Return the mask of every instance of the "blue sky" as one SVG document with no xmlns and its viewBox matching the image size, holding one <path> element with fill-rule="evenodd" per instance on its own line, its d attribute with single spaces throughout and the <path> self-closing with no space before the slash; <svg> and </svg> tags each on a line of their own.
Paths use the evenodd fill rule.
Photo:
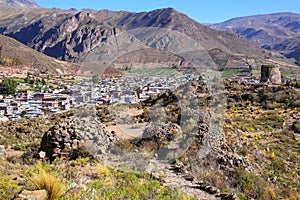
<svg viewBox="0 0 300 200">
<path fill-rule="evenodd" d="M 284 12 L 291 12 L 300 13 L 300 0 L 35 0 L 40 6 L 48 8 L 53 8 L 53 7 L 65 9 L 74 8 L 80 9 L 85 8 L 89 8 L 97 10 L 103 9 L 116 10 L 114 11 L 124 10 L 136 12 L 144 11 L 148 11 L 160 8 L 172 7 L 179 11 L 184 13 L 201 23 L 214 23 L 224 21 L 234 17 L 245 16 L 257 14 Z"/>
</svg>

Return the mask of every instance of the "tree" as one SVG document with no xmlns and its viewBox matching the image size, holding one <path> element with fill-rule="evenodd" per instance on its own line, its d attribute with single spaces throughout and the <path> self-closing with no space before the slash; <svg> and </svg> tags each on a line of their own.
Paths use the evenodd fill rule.
<svg viewBox="0 0 300 200">
<path fill-rule="evenodd" d="M 198 82 L 200 85 L 204 85 L 205 84 L 205 80 L 203 76 L 201 75 L 200 74 Z"/>
<path fill-rule="evenodd" d="M 94 74 L 92 77 L 92 80 L 93 84 L 97 84 L 99 81 L 99 75 L 98 74 Z"/>
<path fill-rule="evenodd" d="M 17 83 L 16 81 L 12 79 L 7 79 L 7 78 L 3 80 L 2 81 L 0 84 L 0 93 L 6 95 L 15 95 L 16 91 Z"/>
<path fill-rule="evenodd" d="M 43 77 L 41 83 L 42 81 L 42 85 L 46 85 L 46 82 L 44 78 Z"/>
<path fill-rule="evenodd" d="M 23 110 L 21 113 L 21 117 L 23 117 L 27 114 L 27 110 Z"/>
<path fill-rule="evenodd" d="M 27 83 L 30 81 L 30 74 L 28 72 L 27 75 L 24 79 L 24 82 Z"/>
</svg>

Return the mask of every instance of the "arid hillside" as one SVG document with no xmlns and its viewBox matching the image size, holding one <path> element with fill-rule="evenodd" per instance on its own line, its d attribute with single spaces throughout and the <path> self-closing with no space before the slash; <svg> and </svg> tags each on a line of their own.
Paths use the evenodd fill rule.
<svg viewBox="0 0 300 200">
<path fill-rule="evenodd" d="M 30 71 L 37 71 L 35 72 L 43 71 L 47 72 L 54 74 L 64 74 L 71 73 L 76 67 L 75 65 L 62 61 L 52 58 L 34 50 L 11 38 L 1 35 L 0 36 L 1 58 L 1 66 L 3 67 L 23 70 L 25 68 Z"/>
</svg>

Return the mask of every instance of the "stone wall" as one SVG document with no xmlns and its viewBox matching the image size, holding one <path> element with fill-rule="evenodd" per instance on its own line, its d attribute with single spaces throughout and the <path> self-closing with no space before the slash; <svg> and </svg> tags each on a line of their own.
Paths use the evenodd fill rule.
<svg viewBox="0 0 300 200">
<path fill-rule="evenodd" d="M 278 66 L 268 65 L 262 65 L 261 68 L 261 82 L 266 83 L 277 84 L 281 84 L 281 75 L 280 68 Z"/>
</svg>

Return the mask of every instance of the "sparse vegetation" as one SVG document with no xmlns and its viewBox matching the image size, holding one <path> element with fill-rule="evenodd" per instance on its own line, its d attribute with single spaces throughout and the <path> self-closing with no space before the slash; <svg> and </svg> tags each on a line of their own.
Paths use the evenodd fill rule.
<svg viewBox="0 0 300 200">
<path fill-rule="evenodd" d="M 17 196 L 19 192 L 25 189 L 30 191 L 44 189 L 47 191 L 49 199 L 80 199 L 84 198 L 89 199 L 120 199 L 124 198 L 137 199 L 196 199 L 185 195 L 179 194 L 176 189 L 164 186 L 158 181 L 152 180 L 149 175 L 132 170 L 120 171 L 104 165 L 96 161 L 89 158 L 82 157 L 72 161 L 63 161 L 59 159 L 55 160 L 50 164 L 43 161 L 39 161 L 35 155 L 38 151 L 39 144 L 43 133 L 52 125 L 63 116 L 54 116 L 42 123 L 39 118 L 29 120 L 25 119 L 15 122 L 9 122 L 1 127 L 1 144 L 12 145 L 14 151 L 24 151 L 22 158 L 15 158 L 10 157 L 9 160 L 0 162 L 1 173 L 0 174 L 0 194 L 2 199 L 11 199 Z M 10 178 L 12 174 L 17 176 L 17 181 Z M 24 181 L 23 185 L 18 185 L 19 179 Z M 7 130 L 10 126 L 10 133 L 6 135 Z M 87 182 L 81 180 L 89 180 Z"/>
<path fill-rule="evenodd" d="M 1 57 L 0 60 L 0 64 L 6 66 L 12 66 L 21 65 L 23 62 L 21 59 L 17 58 Z"/>
<path fill-rule="evenodd" d="M 294 88 L 282 86 L 271 88 L 260 85 L 250 85 L 242 83 L 229 83 L 225 82 L 227 98 L 227 102 L 218 102 L 214 110 L 218 110 L 220 106 L 227 107 L 223 126 L 226 139 L 221 148 L 229 155 L 236 155 L 240 164 L 233 160 L 228 162 L 232 162 L 232 166 L 228 169 L 224 160 L 219 160 L 214 151 L 210 154 L 209 158 L 199 159 L 197 153 L 202 147 L 203 136 L 201 131 L 207 131 L 206 117 L 214 113 L 210 107 L 213 102 L 204 82 L 191 84 L 199 95 L 197 100 L 188 101 L 185 95 L 180 96 L 180 91 L 185 89 L 185 87 L 180 88 L 176 94 L 171 92 L 157 95 L 142 103 L 129 106 L 142 111 L 131 119 L 137 123 L 146 123 L 157 118 L 157 124 L 162 124 L 146 131 L 150 136 L 136 141 L 122 140 L 118 141 L 117 147 L 129 151 L 137 150 L 149 160 L 149 152 L 162 149 L 172 141 L 186 134 L 195 133 L 195 137 L 186 137 L 190 145 L 186 153 L 180 156 L 180 160 L 184 163 L 184 167 L 200 180 L 216 187 L 222 192 L 236 192 L 241 199 L 253 198 L 258 199 L 299 199 L 299 134 L 299 107 L 296 103 L 300 96 L 299 91 Z M 43 161 L 37 165 L 39 145 L 43 134 L 58 120 L 63 116 L 56 115 L 51 118 L 24 119 L 14 122 L 3 122 L 0 131 L 0 144 L 4 144 L 10 150 L 24 152 L 21 156 L 13 158 L 0 162 L 0 167 L 4 168 L 8 166 L 15 165 L 10 171 L 3 170 L 0 191 L 4 197 L 10 198 L 26 188 L 31 190 L 46 189 L 50 199 L 93 199 L 127 199 L 193 199 L 180 193 L 176 189 L 161 185 L 161 181 L 155 180 L 147 174 L 131 170 L 118 170 L 105 165 L 91 158 L 81 157 L 71 161 L 56 159 L 50 165 Z M 111 105 L 101 104 L 97 106 L 97 114 L 102 123 L 113 125 L 118 118 L 116 114 L 127 106 L 111 109 Z M 199 109 L 203 115 L 198 120 L 191 110 L 180 105 L 178 98 L 188 107 L 195 107 L 199 101 Z M 18 181 L 10 180 L 11 174 L 20 174 L 21 179 L 30 180 L 30 184 L 18 185 Z M 91 107 L 79 111 L 78 116 L 85 117 L 91 113 Z M 297 120 L 288 128 L 284 127 L 285 122 L 290 119 Z M 166 152 L 165 158 L 170 160 L 174 158 L 173 151 Z M 166 124 L 173 124 L 173 128 L 168 131 Z M 156 130 L 160 130 L 159 134 L 153 134 Z M 69 112 L 63 115 L 71 115 Z M 163 112 L 164 118 L 160 117 Z M 10 194 L 4 191 L 11 191 Z"/>
<path fill-rule="evenodd" d="M 237 85 L 234 85 L 235 89 L 229 89 L 228 91 L 231 97 L 238 94 L 241 98 L 235 98 L 234 104 L 230 104 L 226 114 L 226 124 L 224 128 L 227 136 L 228 144 L 232 149 L 236 149 L 238 153 L 244 156 L 256 166 L 256 174 L 250 174 L 242 170 L 237 177 L 237 183 L 244 195 L 248 195 L 257 199 L 275 199 L 286 198 L 293 199 L 294 194 L 299 192 L 299 173 L 298 175 L 299 166 L 296 160 L 299 154 L 299 143 L 295 134 L 284 130 L 284 121 L 291 119 L 298 115 L 299 109 L 293 102 L 297 101 L 299 91 L 286 87 L 277 87 L 271 88 L 260 86 L 256 86 L 252 89 L 247 85 L 243 86 L 244 91 L 237 89 Z M 257 190 L 258 185 L 263 190 Z M 259 94 L 256 97 L 256 92 Z"/>
<path fill-rule="evenodd" d="M 19 187 L 17 182 L 9 179 L 7 176 L 3 175 L 3 172 L 0 172 L 0 195 L 1 199 L 12 199 L 17 195 L 21 188 Z M 3 163 L 3 161 L 0 161 L 1 162 Z"/>
</svg>

